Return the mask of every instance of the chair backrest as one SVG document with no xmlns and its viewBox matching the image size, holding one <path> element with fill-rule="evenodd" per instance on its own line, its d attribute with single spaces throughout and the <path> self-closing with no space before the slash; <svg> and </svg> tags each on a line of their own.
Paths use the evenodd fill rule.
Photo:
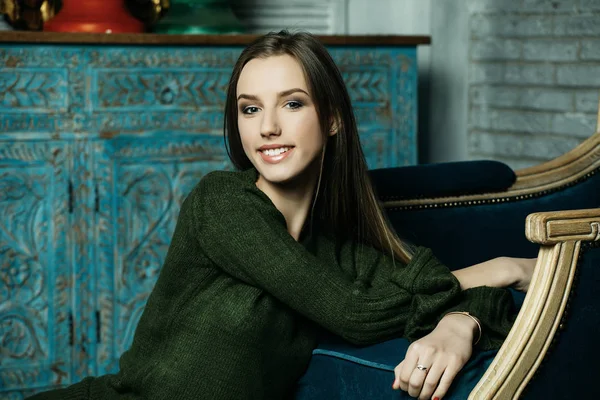
<svg viewBox="0 0 600 400">
<path fill-rule="evenodd" d="M 373 174 L 374 185 L 385 193 L 382 200 L 390 221 L 400 236 L 414 243 L 432 248 L 437 257 L 453 269 L 459 268 L 498 256 L 535 257 L 539 246 L 531 243 L 525 237 L 525 220 L 528 214 L 536 212 L 600 207 L 600 108 L 599 121 L 596 133 L 576 148 L 560 157 L 540 165 L 515 172 L 516 179 L 503 188 L 508 178 L 501 169 L 496 169 L 489 181 L 500 180 L 499 185 L 488 184 L 492 189 L 486 192 L 433 196 L 422 198 L 404 198 L 402 181 L 390 182 L 389 175 L 381 180 L 381 174 Z M 448 180 L 453 180 L 453 174 L 444 172 L 446 167 L 453 168 L 451 164 L 437 164 L 438 174 L 432 173 L 427 175 L 427 181 L 421 184 L 431 187 L 448 187 Z M 454 174 L 454 178 L 462 180 L 456 184 L 464 190 L 464 175 L 477 175 L 481 181 L 481 165 L 476 162 L 464 162 L 458 174 Z M 480 182 L 474 181 L 472 185 L 483 187 Z"/>
<path fill-rule="evenodd" d="M 530 243 L 525 236 L 525 218 L 533 212 L 593 208 L 600 207 L 600 175 L 597 168 L 579 180 L 575 180 L 553 190 L 542 190 L 534 194 L 521 196 L 506 196 L 504 192 L 491 193 L 486 199 L 454 201 L 446 198 L 435 206 L 426 206 L 403 205 L 401 201 L 386 201 L 387 215 L 399 235 L 413 243 L 432 248 L 435 254 L 452 269 L 459 268 L 498 256 L 535 257 L 540 245 Z"/>
</svg>

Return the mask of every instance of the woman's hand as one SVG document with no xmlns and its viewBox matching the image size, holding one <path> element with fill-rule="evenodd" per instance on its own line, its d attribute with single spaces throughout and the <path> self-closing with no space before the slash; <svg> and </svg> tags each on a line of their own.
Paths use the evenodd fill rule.
<svg viewBox="0 0 600 400">
<path fill-rule="evenodd" d="M 408 348 L 405 359 L 395 368 L 395 378 L 392 388 L 407 391 L 410 396 L 416 397 L 421 400 L 428 399 L 440 400 L 444 397 L 457 374 L 469 359 L 472 353 L 472 345 L 474 337 L 478 329 L 477 325 L 470 317 L 458 314 L 446 315 L 431 333 L 412 343 Z M 422 367 L 428 368 L 423 371 Z"/>
</svg>

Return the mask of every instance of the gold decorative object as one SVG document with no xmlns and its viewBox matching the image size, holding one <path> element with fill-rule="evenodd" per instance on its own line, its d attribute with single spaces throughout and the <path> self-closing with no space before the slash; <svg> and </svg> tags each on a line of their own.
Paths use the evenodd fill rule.
<svg viewBox="0 0 600 400">
<path fill-rule="evenodd" d="M 16 29 L 31 30 L 37 31 L 42 30 L 44 22 L 52 18 L 59 11 L 62 4 L 62 0 L 0 0 L 0 14 L 5 14 L 9 23 Z"/>
<path fill-rule="evenodd" d="M 44 27 L 44 23 L 54 18 L 63 8 L 63 0 L 0 0 L 0 15 L 5 14 L 10 25 L 15 29 L 35 31 L 41 31 Z M 130 14 L 146 26 L 150 26 L 156 23 L 170 9 L 170 0 L 122 0 L 125 7 Z M 83 0 L 79 0 L 78 9 L 85 9 L 86 5 Z M 70 0 L 68 5 L 71 6 Z"/>
<path fill-rule="evenodd" d="M 171 6 L 171 0 L 124 0 L 127 8 L 133 16 L 146 24 L 147 26 L 155 24 L 159 19 L 165 15 Z"/>
</svg>

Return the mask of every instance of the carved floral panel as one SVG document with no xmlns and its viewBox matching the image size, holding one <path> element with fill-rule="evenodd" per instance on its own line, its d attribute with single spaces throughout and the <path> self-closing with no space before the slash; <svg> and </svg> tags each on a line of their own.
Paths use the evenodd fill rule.
<svg viewBox="0 0 600 400">
<path fill-rule="evenodd" d="M 155 283 L 168 249 L 182 202 L 204 174 L 217 169 L 230 169 L 221 137 L 200 134 L 151 137 L 121 136 L 110 141 L 94 143 L 95 180 L 98 184 L 98 202 L 94 242 L 97 247 L 95 263 L 95 291 L 98 301 L 98 334 L 96 348 L 96 373 L 102 374 L 116 371 L 118 358 L 131 344 L 134 332 L 148 297 Z"/>
<path fill-rule="evenodd" d="M 0 398 L 21 398 L 27 388 L 63 385 L 71 382 L 73 365 L 70 348 L 72 337 L 70 328 L 72 299 L 70 294 L 74 279 L 70 265 L 69 230 L 70 219 L 68 199 L 69 186 L 68 175 L 68 145 L 63 142 L 36 140 L 19 142 L 8 136 L 0 142 Z"/>
</svg>

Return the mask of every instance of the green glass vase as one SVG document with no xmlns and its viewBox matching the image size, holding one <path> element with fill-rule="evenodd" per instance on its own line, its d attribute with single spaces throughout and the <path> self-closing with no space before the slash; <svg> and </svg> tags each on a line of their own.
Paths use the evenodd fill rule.
<svg viewBox="0 0 600 400">
<path fill-rule="evenodd" d="M 157 33 L 180 34 L 231 34 L 244 33 L 243 26 L 233 13 L 228 0 L 172 0 L 170 6 L 169 10 L 163 18 L 153 27 L 153 31 Z"/>
</svg>

